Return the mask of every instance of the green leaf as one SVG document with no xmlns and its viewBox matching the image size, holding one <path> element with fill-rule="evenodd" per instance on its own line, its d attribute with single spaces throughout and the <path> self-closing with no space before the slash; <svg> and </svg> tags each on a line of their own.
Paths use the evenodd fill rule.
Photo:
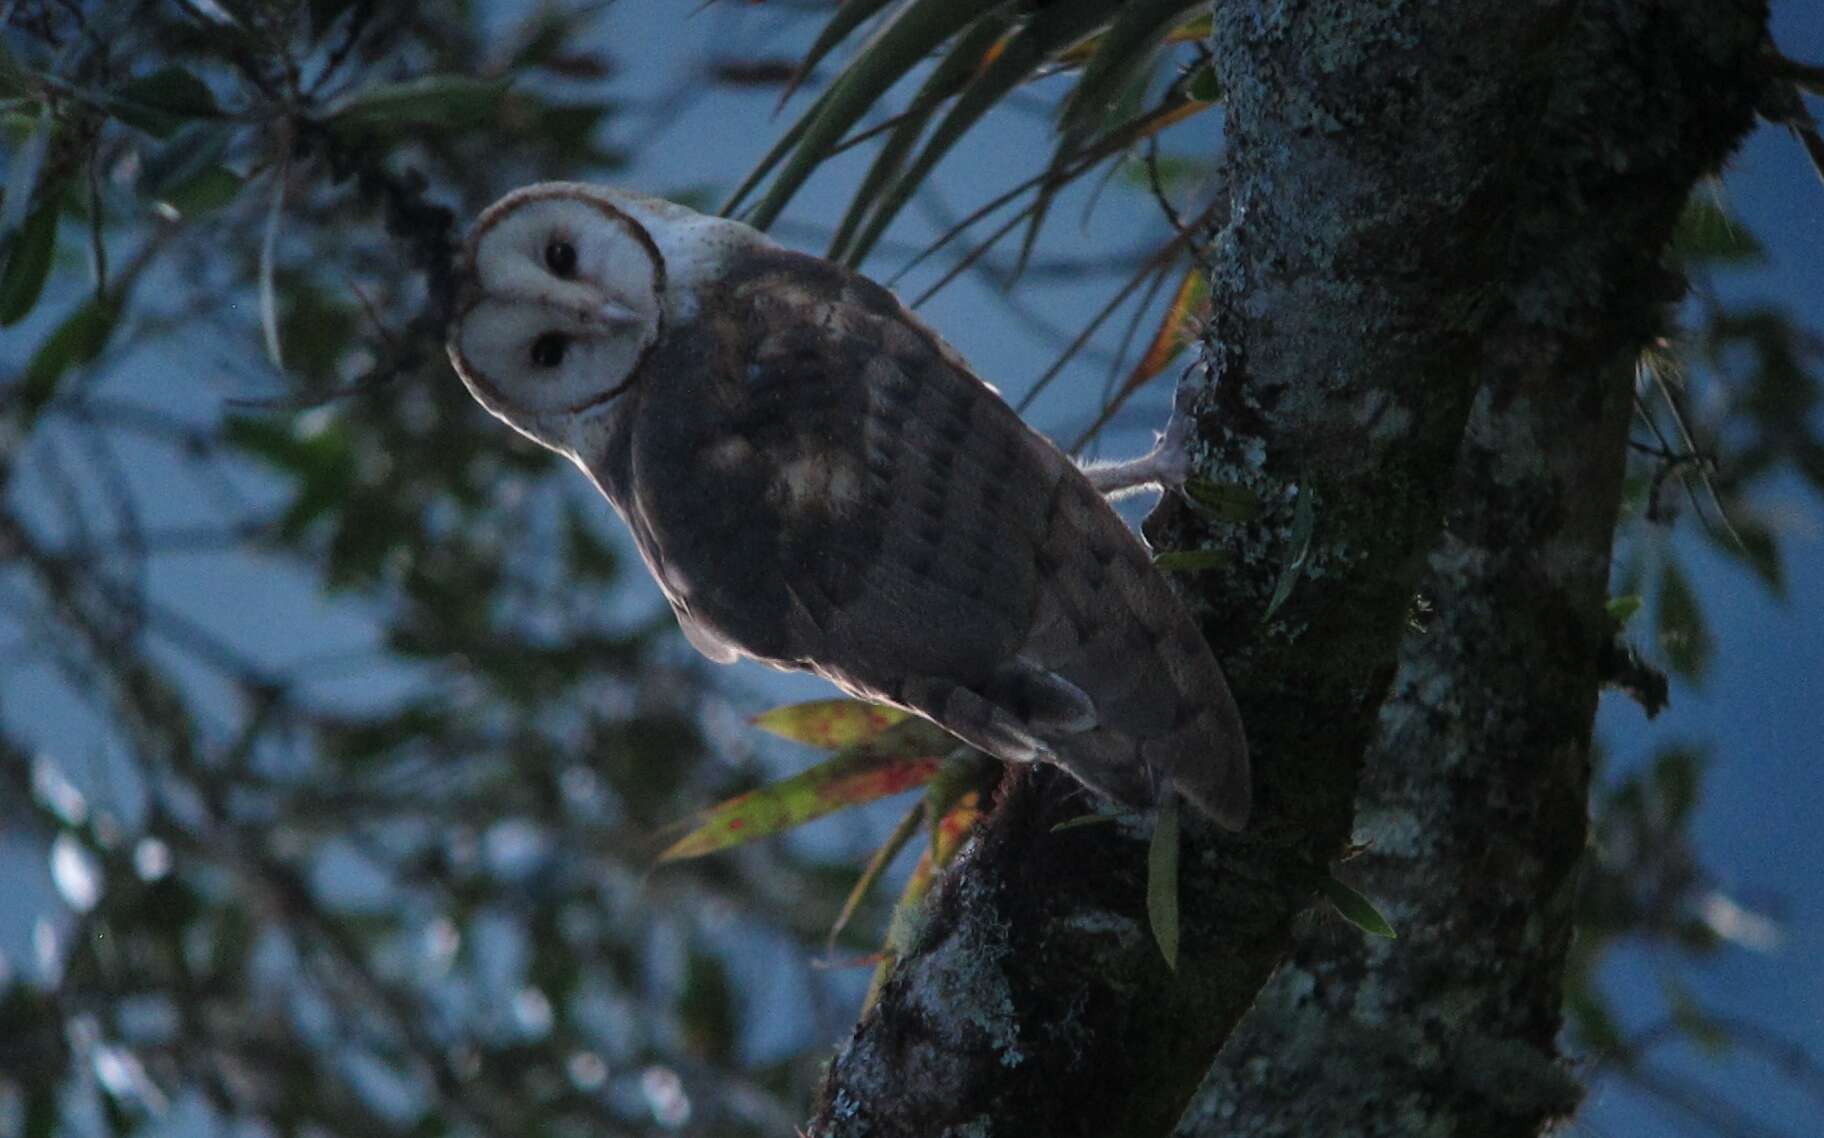
<svg viewBox="0 0 1824 1138">
<path fill-rule="evenodd" d="M 974 75 L 986 53 L 1010 25 L 999 13 L 982 18 L 957 37 L 945 57 L 933 69 L 879 149 L 867 173 L 853 196 L 830 244 L 828 255 L 854 265 L 847 248 L 883 188 L 900 172 L 905 159 L 939 106 Z"/>
<path fill-rule="evenodd" d="M 1207 65 L 1198 69 L 1191 77 L 1185 89 L 1190 98 L 1199 102 L 1212 103 L 1220 101 L 1222 97 L 1221 83 L 1213 65 Z"/>
<path fill-rule="evenodd" d="M 985 14 L 980 0 L 923 0 L 902 6 L 838 76 L 825 93 L 794 126 L 795 143 L 790 149 L 791 157 L 752 212 L 749 223 L 763 230 L 774 220 L 816 167 L 822 163 L 854 124 L 878 103 L 881 96 L 949 37 Z M 732 210 L 761 173 L 757 169 L 725 207 Z M 760 166 L 766 168 L 786 152 L 777 147 Z"/>
<path fill-rule="evenodd" d="M 1318 891 L 1341 916 L 1368 934 L 1389 939 L 1396 937 L 1396 932 L 1387 920 L 1364 895 L 1332 876 L 1325 876 L 1318 881 Z"/>
<path fill-rule="evenodd" d="M 220 163 L 233 141 L 235 131 L 225 123 L 196 122 L 184 127 L 145 156 L 138 181 L 138 190 L 148 198 L 161 199 L 201 172 Z"/>
<path fill-rule="evenodd" d="M 409 128 L 470 126 L 493 119 L 510 84 L 510 78 L 484 79 L 455 75 L 430 75 L 396 83 L 373 86 L 353 94 L 329 115 L 328 122 L 338 131 L 350 134 L 376 133 Z"/>
<path fill-rule="evenodd" d="M 1094 52 L 1061 111 L 1061 129 L 1068 133 L 1082 130 L 1106 115 L 1119 95 L 1139 72 L 1146 68 L 1165 35 L 1184 13 L 1200 5 L 1203 0 L 1134 0 L 1119 7 L 1107 30 L 1098 39 Z"/>
<path fill-rule="evenodd" d="M 886 869 L 916 834 L 926 811 L 926 803 L 922 798 L 903 818 L 886 840 L 875 852 L 847 896 L 827 938 L 826 952 L 833 955 L 838 937 L 848 924 L 868 893 L 878 881 Z"/>
<path fill-rule="evenodd" d="M 1233 563 L 1233 556 L 1229 551 L 1210 549 L 1163 551 L 1154 555 L 1153 562 L 1156 567 L 1164 571 L 1179 572 L 1194 572 L 1227 567 Z"/>
<path fill-rule="evenodd" d="M 69 369 L 94 359 L 104 348 L 118 316 L 118 311 L 112 303 L 91 300 L 75 311 L 42 344 L 28 362 L 18 395 L 21 417 L 28 425 L 54 393 L 57 383 Z"/>
<path fill-rule="evenodd" d="M 187 180 L 173 188 L 160 199 L 185 216 L 194 216 L 212 212 L 233 202 L 239 195 L 245 183 L 241 176 L 223 166 L 215 165 L 203 169 Z"/>
<path fill-rule="evenodd" d="M 659 862 L 698 857 L 792 828 L 829 813 L 917 788 L 937 773 L 945 755 L 956 745 L 949 735 L 923 719 L 908 719 L 869 741 L 842 749 L 832 758 L 797 775 L 731 799 L 700 813 L 696 827 L 660 854 Z"/>
<path fill-rule="evenodd" d="M 1617 1063 L 1624 1068 L 1630 1066 L 1632 1057 L 1627 1049 L 1624 1033 L 1601 995 L 1580 984 L 1566 996 L 1565 1007 L 1574 1030 L 1583 1044 L 1584 1049 L 1608 1062 Z"/>
<path fill-rule="evenodd" d="M 1090 826 L 1116 822 L 1128 816 L 1120 814 L 1089 813 L 1077 816 L 1054 825 L 1051 829 L 1051 833 L 1059 833 Z"/>
<path fill-rule="evenodd" d="M 223 423 L 223 438 L 227 443 L 296 478 L 297 493 L 282 520 L 279 533 L 286 538 L 296 537 L 315 519 L 344 505 L 355 478 L 354 452 L 348 431 L 332 421 L 326 423 L 319 417 L 302 417 L 294 421 L 236 416 Z M 305 424 L 324 424 L 318 429 L 305 429 Z"/>
<path fill-rule="evenodd" d="M 1656 755 L 1650 774 L 1650 783 L 1657 812 L 1666 824 L 1674 828 L 1681 828 L 1699 802 L 1706 756 L 1699 751 L 1674 745 Z"/>
<path fill-rule="evenodd" d="M 51 1086 L 37 1086 L 30 1089 L 25 1098 L 21 1134 L 22 1138 L 52 1138 L 60 1132 L 60 1111 L 57 1094 Z"/>
<path fill-rule="evenodd" d="M 1784 597 L 1784 572 L 1777 540 L 1774 531 L 1763 522 L 1750 518 L 1736 519 L 1732 527 L 1736 541 L 1723 539 L 1720 543 L 1721 547 L 1747 563 L 1775 597 Z"/>
<path fill-rule="evenodd" d="M 15 98 L 28 96 L 34 91 L 30 74 L 12 55 L 5 45 L 4 41 L 0 41 L 0 98 Z"/>
<path fill-rule="evenodd" d="M 1169 969 L 1176 971 L 1179 946 L 1180 922 L 1178 877 L 1180 846 L 1178 806 L 1179 797 L 1175 792 L 1166 794 L 1161 802 L 1148 853 L 1147 911 L 1150 928 Z"/>
<path fill-rule="evenodd" d="M 817 64 L 864 21 L 887 6 L 890 0 L 844 0 L 828 20 L 796 69 L 796 73 L 780 96 L 780 106 L 794 93 L 805 77 L 809 76 Z"/>
<path fill-rule="evenodd" d="M 107 109 L 119 121 L 159 138 L 166 138 L 190 120 L 221 117 L 222 112 L 207 84 L 190 72 L 178 66 L 168 66 L 152 74 L 129 81 L 114 91 L 107 100 Z"/>
<path fill-rule="evenodd" d="M 1689 990 L 1675 979 L 1668 979 L 1662 982 L 1672 1021 L 1683 1035 L 1704 1051 L 1711 1060 L 1719 1059 L 1729 1051 L 1732 1043 L 1729 1033 L 1719 1022 L 1700 1006 Z"/>
<path fill-rule="evenodd" d="M 1714 646 L 1697 598 L 1676 562 L 1669 561 L 1664 568 L 1658 602 L 1657 636 L 1671 666 L 1678 675 L 1694 681 L 1701 680 L 1710 661 Z"/>
<path fill-rule="evenodd" d="M 754 725 L 775 735 L 821 748 L 832 749 L 855 745 L 874 738 L 909 717 L 907 713 L 895 708 L 856 699 L 829 699 L 776 707 L 753 718 Z"/>
<path fill-rule="evenodd" d="M 4 202 L 0 202 L 0 243 L 10 238 L 28 217 L 35 200 L 41 205 L 55 199 L 56 194 L 47 192 L 41 200 L 36 197 L 39 181 L 56 129 L 55 120 L 47 107 L 40 111 L 28 134 L 9 160 Z"/>
<path fill-rule="evenodd" d="M 1058 50 L 1087 35 L 1108 18 L 1107 0 L 1056 0 L 1033 13 L 1022 28 L 1002 44 L 990 63 L 977 73 L 933 131 L 912 163 L 896 178 L 875 207 L 868 222 L 847 252 L 848 263 L 856 264 L 865 257 L 939 161 L 965 133 Z"/>
<path fill-rule="evenodd" d="M 308 6 L 312 38 L 320 39 L 346 11 L 355 6 L 356 0 L 308 0 Z"/>
<path fill-rule="evenodd" d="M 1747 229 L 1728 215 L 1713 195 L 1701 189 L 1687 200 L 1673 234 L 1671 248 L 1674 255 L 1687 264 L 1701 265 L 1706 264 L 1739 265 L 1756 264 L 1766 261 L 1766 251 Z"/>
<path fill-rule="evenodd" d="M 1618 628 L 1625 625 L 1643 606 L 1643 599 L 1637 592 L 1612 597 L 1606 602 L 1605 609 Z"/>
<path fill-rule="evenodd" d="M 1289 596 L 1307 562 L 1315 528 L 1314 494 L 1308 485 L 1300 487 L 1294 510 L 1291 539 L 1292 556 L 1280 573 L 1273 593 L 1263 616 L 1263 622 L 1270 619 Z"/>
<path fill-rule="evenodd" d="M 1216 483 L 1193 477 L 1185 483 L 1184 492 L 1194 504 L 1201 507 L 1220 520 L 1243 524 L 1254 521 L 1261 512 L 1260 499 L 1254 491 L 1238 483 Z"/>
<path fill-rule="evenodd" d="M 272 180 L 272 195 L 264 228 L 257 273 L 257 291 L 263 339 L 268 357 L 275 369 L 282 373 L 284 366 L 276 290 L 277 246 L 282 225 L 287 168 L 282 160 Z"/>
<path fill-rule="evenodd" d="M 22 320 L 36 305 L 50 270 L 54 253 L 59 211 L 56 200 L 47 200 L 28 216 L 23 226 L 10 245 L 5 265 L 0 271 L 0 327 L 9 326 Z"/>
</svg>

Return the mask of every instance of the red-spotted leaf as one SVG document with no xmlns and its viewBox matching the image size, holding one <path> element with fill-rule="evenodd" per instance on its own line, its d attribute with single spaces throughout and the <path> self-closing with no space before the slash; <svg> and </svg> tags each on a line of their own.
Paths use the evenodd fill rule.
<svg viewBox="0 0 1824 1138">
<path fill-rule="evenodd" d="M 869 802 L 922 786 L 937 772 L 945 756 L 956 745 L 949 735 L 923 719 L 911 719 L 893 726 L 870 741 L 844 748 L 830 759 L 795 776 L 739 796 L 702 812 L 694 829 L 664 851 L 659 862 L 698 857 L 791 828 L 840 809 Z"/>
<path fill-rule="evenodd" d="M 894 908 L 880 958 L 863 1003 L 864 1012 L 871 1007 L 898 957 L 911 942 L 920 923 L 917 918 L 923 902 L 941 870 L 957 853 L 983 816 L 979 792 L 971 791 L 961 797 L 936 825 L 932 843 L 920 856 Z"/>
<path fill-rule="evenodd" d="M 1129 393 L 1163 371 L 1175 356 L 1192 342 L 1208 318 L 1210 303 L 1208 284 L 1204 271 L 1194 264 L 1186 272 L 1144 355 L 1124 383 L 1121 390 L 1123 394 Z"/>
<path fill-rule="evenodd" d="M 980 792 L 970 791 L 957 800 L 955 804 L 938 822 L 935 833 L 933 853 L 936 864 L 940 868 L 948 865 L 972 834 L 983 813 L 980 807 Z"/>
<path fill-rule="evenodd" d="M 907 713 L 898 709 L 854 699 L 830 699 L 779 707 L 756 716 L 752 721 L 755 726 L 779 736 L 821 748 L 835 749 L 867 741 L 906 719 Z"/>
</svg>

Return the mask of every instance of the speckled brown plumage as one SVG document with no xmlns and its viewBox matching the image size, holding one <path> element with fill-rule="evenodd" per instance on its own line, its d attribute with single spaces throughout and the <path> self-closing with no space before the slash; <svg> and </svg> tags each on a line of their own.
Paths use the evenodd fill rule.
<svg viewBox="0 0 1824 1138">
<path fill-rule="evenodd" d="M 1237 711 L 1209 649 L 1139 541 L 1070 461 L 1031 429 L 946 346 L 878 285 L 815 258 L 764 247 L 733 256 L 720 280 L 700 288 L 695 318 L 668 324 L 608 415 L 601 453 L 578 456 L 629 522 L 639 547 L 694 644 L 716 659 L 748 654 L 778 667 L 815 671 L 860 697 L 898 703 L 1005 760 L 1054 760 L 1088 785 L 1131 807 L 1152 804 L 1168 780 L 1205 812 L 1231 828 L 1244 825 L 1249 806 L 1248 759 Z"/>
</svg>

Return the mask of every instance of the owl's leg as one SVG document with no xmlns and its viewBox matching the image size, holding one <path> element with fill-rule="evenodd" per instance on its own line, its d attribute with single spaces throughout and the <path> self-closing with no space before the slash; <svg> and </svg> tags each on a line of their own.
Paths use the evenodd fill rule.
<svg viewBox="0 0 1824 1138">
<path fill-rule="evenodd" d="M 1087 463 L 1081 468 L 1095 489 L 1112 501 L 1145 489 L 1155 487 L 1174 490 L 1181 488 L 1189 476 L 1191 469 L 1189 449 L 1191 419 L 1174 411 L 1163 434 L 1149 454 L 1131 460 Z"/>
</svg>

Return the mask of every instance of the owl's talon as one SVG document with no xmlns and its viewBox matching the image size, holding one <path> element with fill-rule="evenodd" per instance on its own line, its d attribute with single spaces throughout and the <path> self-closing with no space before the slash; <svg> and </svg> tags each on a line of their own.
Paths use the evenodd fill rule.
<svg viewBox="0 0 1824 1138">
<path fill-rule="evenodd" d="M 1168 422 L 1167 428 L 1153 449 L 1145 455 L 1133 460 L 1087 464 L 1082 469 L 1096 491 L 1113 500 L 1152 486 L 1172 491 L 1181 491 L 1192 470 L 1189 446 L 1191 435 L 1191 418 L 1174 413 Z"/>
</svg>

